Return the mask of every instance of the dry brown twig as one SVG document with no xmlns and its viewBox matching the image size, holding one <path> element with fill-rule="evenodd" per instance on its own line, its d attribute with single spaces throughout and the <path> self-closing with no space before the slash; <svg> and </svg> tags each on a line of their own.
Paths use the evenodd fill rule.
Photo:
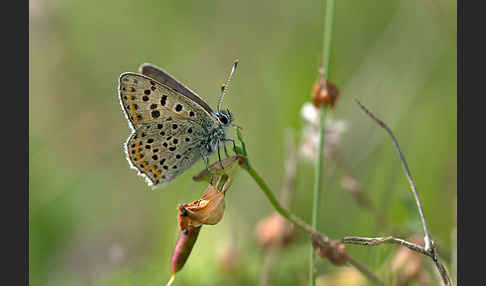
<svg viewBox="0 0 486 286">
<path fill-rule="evenodd" d="M 403 245 L 414 251 L 418 252 L 429 257 L 434 261 L 435 265 L 441 276 L 444 285 L 453 285 L 443 264 L 439 259 L 436 248 L 428 230 L 422 206 L 415 183 L 412 177 L 404 156 L 401 150 L 397 140 L 391 130 L 383 121 L 378 118 L 362 104 L 357 100 L 356 100 L 359 106 L 378 124 L 387 131 L 391 138 L 400 158 L 403 169 L 411 187 L 411 190 L 416 202 L 423 227 L 425 236 L 424 237 L 425 247 L 409 242 L 405 240 L 396 238 L 391 236 L 383 238 L 381 237 L 374 238 L 358 237 L 346 237 L 341 241 L 344 243 L 356 244 L 368 246 L 375 246 L 384 243 L 389 243 Z"/>
<path fill-rule="evenodd" d="M 341 240 L 345 243 L 362 245 L 371 246 L 376 246 L 383 243 L 396 244 L 403 246 L 427 256 L 432 257 L 431 253 L 425 250 L 425 248 L 419 245 L 402 239 L 396 238 L 392 236 L 384 237 L 378 237 L 372 238 L 362 237 L 348 236 L 350 237 L 345 237 Z"/>
</svg>

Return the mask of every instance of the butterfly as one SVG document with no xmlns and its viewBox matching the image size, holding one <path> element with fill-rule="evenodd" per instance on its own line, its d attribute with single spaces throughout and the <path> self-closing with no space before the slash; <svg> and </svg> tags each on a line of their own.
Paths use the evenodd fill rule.
<svg viewBox="0 0 486 286">
<path fill-rule="evenodd" d="M 217 112 L 213 111 L 209 105 L 195 93 L 166 72 L 154 65 L 146 63 L 140 66 L 139 73 L 125 72 L 120 75 L 118 83 L 118 97 L 124 114 L 132 131 L 125 144 L 124 149 L 131 168 L 138 170 L 138 174 L 146 179 L 147 184 L 152 188 L 161 187 L 178 176 L 200 159 L 203 158 L 208 169 L 209 156 L 217 150 L 220 162 L 220 148 L 221 144 L 226 150 L 225 142 L 232 142 L 234 147 L 234 140 L 227 137 L 227 132 L 233 121 L 232 113 L 228 110 L 221 110 L 222 102 L 230 81 L 239 61 L 235 61 L 230 74 L 226 82 L 222 87 Z"/>
</svg>

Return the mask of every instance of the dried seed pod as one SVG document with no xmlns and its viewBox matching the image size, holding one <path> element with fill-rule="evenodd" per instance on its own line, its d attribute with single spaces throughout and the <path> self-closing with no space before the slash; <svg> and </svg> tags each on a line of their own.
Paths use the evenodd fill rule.
<svg viewBox="0 0 486 286">
<path fill-rule="evenodd" d="M 331 246 L 327 246 L 321 243 L 316 235 L 311 235 L 311 239 L 313 247 L 317 252 L 321 258 L 328 258 L 333 264 L 338 266 L 343 265 L 347 263 L 348 259 L 345 246 L 344 244 L 339 242 Z"/>
<path fill-rule="evenodd" d="M 178 217 L 178 221 L 181 231 L 204 224 L 211 225 L 215 225 L 222 219 L 225 208 L 224 191 L 219 191 L 214 185 L 209 185 L 206 191 L 200 199 L 189 204 L 179 205 L 178 208 L 179 212 Z"/>
<path fill-rule="evenodd" d="M 317 108 L 320 108 L 321 105 L 325 105 L 331 109 L 333 109 L 337 100 L 339 96 L 339 91 L 334 83 L 331 82 L 326 79 L 325 78 L 322 68 L 320 68 L 318 78 L 314 84 L 313 89 L 311 93 L 313 105 Z"/>
</svg>

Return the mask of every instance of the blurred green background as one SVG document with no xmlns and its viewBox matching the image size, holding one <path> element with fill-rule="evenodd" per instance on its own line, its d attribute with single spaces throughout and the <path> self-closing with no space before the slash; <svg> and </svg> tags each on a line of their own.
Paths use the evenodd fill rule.
<svg viewBox="0 0 486 286">
<path fill-rule="evenodd" d="M 232 110 L 237 125 L 241 124 L 252 164 L 277 194 L 282 189 L 285 157 L 285 131 L 291 128 L 300 143 L 303 124 L 300 114 L 301 105 L 310 100 L 310 91 L 317 77 L 318 62 L 321 55 L 325 1 L 130 1 L 30 0 L 29 197 L 29 278 L 32 285 L 165 285 L 170 275 L 170 259 L 178 234 L 176 205 L 199 199 L 206 186 L 190 178 L 205 166 L 200 162 L 162 190 L 151 191 L 128 165 L 122 147 L 130 132 L 117 99 L 117 82 L 120 72 L 135 71 L 141 63 L 150 62 L 163 68 L 194 90 L 212 106 L 216 105 L 221 84 L 229 73 L 233 60 L 238 58 L 240 63 L 224 105 Z M 341 97 L 331 118 L 346 121 L 348 128 L 341 138 L 339 152 L 370 198 L 378 214 L 406 238 L 422 232 L 419 217 L 396 153 L 386 133 L 365 116 L 353 100 L 358 99 L 389 124 L 396 134 L 405 154 L 421 195 L 428 224 L 441 256 L 454 278 L 455 263 L 457 160 L 456 61 L 456 0 L 359 1 L 339 0 L 336 5 L 330 78 L 340 89 Z M 254 236 L 255 225 L 273 211 L 269 202 L 247 174 L 242 171 L 226 196 L 226 211 L 219 225 L 203 227 L 190 259 L 177 277 L 175 285 L 255 285 L 261 282 L 264 256 Z M 326 159 L 324 184 L 318 229 L 336 240 L 349 235 L 374 236 L 386 235 L 372 212 L 362 208 L 339 182 L 345 171 Z M 307 285 L 309 250 L 308 234 L 298 231 L 296 239 L 274 263 L 269 285 Z M 397 252 L 397 246 L 385 245 L 374 248 L 349 246 L 348 251 L 390 285 L 393 281 L 392 262 Z M 307 221 L 311 221 L 313 165 L 300 160 L 291 210 Z M 342 285 L 322 282 L 343 270 L 320 258 L 317 265 L 320 285 Z M 439 285 L 435 269 L 427 259 L 422 269 L 430 276 L 430 285 Z M 229 249 L 236 269 L 233 273 L 222 267 Z"/>
</svg>

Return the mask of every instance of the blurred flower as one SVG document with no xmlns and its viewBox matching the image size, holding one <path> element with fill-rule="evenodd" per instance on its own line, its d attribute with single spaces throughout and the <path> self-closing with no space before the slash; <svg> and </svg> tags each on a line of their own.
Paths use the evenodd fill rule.
<svg viewBox="0 0 486 286">
<path fill-rule="evenodd" d="M 125 252 L 123 247 L 118 243 L 114 243 L 109 247 L 108 251 L 110 260 L 112 263 L 118 263 L 122 261 L 125 257 Z"/>
<path fill-rule="evenodd" d="M 274 214 L 267 217 L 262 220 L 258 223 L 256 228 L 255 235 L 260 245 L 264 250 L 288 245 L 294 237 L 294 232 L 293 225 L 284 218 L 278 213 L 274 213 Z"/>
<path fill-rule="evenodd" d="M 319 128 L 318 130 L 320 115 L 319 110 L 310 103 L 305 103 L 301 109 L 301 115 L 304 120 L 303 137 L 299 152 L 299 155 L 312 161 L 316 160 L 318 152 L 317 151 L 319 132 Z M 324 146 L 324 156 L 328 157 L 333 155 L 337 152 L 340 142 L 342 133 L 347 130 L 347 123 L 342 120 L 334 120 L 326 117 L 325 123 Z"/>
<path fill-rule="evenodd" d="M 360 183 L 355 177 L 350 174 L 344 174 L 341 180 L 341 183 L 342 187 L 351 192 L 358 192 L 360 191 L 362 187 Z"/>
<path fill-rule="evenodd" d="M 311 93 L 313 106 L 319 108 L 323 105 L 333 109 L 337 100 L 339 96 L 339 91 L 335 85 L 329 81 L 325 79 L 322 67 L 319 70 L 318 78 L 315 83 L 313 89 Z"/>
<path fill-rule="evenodd" d="M 304 103 L 301 109 L 301 115 L 304 120 L 304 122 L 309 123 L 317 127 L 319 124 L 319 117 L 320 119 L 319 109 L 314 106 L 311 103 L 308 102 Z"/>
<path fill-rule="evenodd" d="M 316 278 L 316 286 L 347 286 L 351 285 L 356 286 L 367 285 L 366 279 L 359 271 L 354 268 L 350 267 L 342 267 L 331 273 L 322 275 Z"/>
<path fill-rule="evenodd" d="M 217 261 L 220 266 L 224 272 L 234 275 L 238 275 L 240 268 L 240 256 L 237 249 L 234 241 L 225 244 L 224 246 L 217 248 Z"/>
<path fill-rule="evenodd" d="M 430 278 L 428 273 L 424 271 L 423 261 L 425 257 L 421 254 L 411 250 L 405 246 L 401 246 L 396 253 L 392 259 L 391 267 L 392 271 L 396 274 L 396 285 L 405 285 L 414 280 L 418 282 L 422 285 L 430 285 Z M 409 241 L 418 245 L 424 246 L 423 239 L 418 236 L 409 237 Z"/>
<path fill-rule="evenodd" d="M 333 247 L 324 245 L 320 243 L 317 236 L 311 235 L 311 239 L 313 247 L 317 252 L 321 258 L 328 258 L 333 264 L 338 266 L 343 265 L 348 261 L 345 245 L 339 242 L 335 245 Z"/>
</svg>

